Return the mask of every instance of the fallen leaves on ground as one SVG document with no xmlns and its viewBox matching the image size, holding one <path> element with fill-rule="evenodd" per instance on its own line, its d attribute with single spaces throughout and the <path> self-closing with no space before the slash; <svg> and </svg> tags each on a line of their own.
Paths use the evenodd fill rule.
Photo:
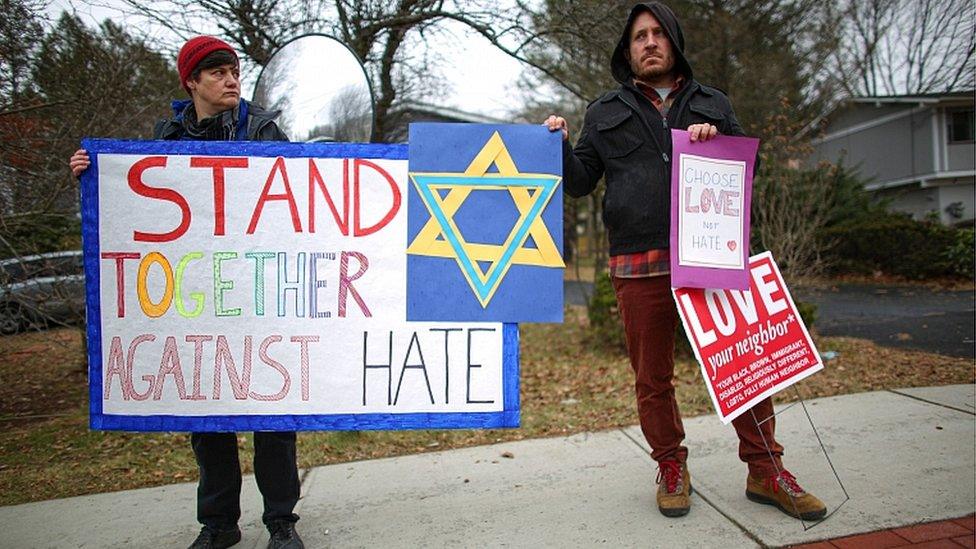
<svg viewBox="0 0 976 549">
<path fill-rule="evenodd" d="M 0 338 L 7 359 L 0 364 L 0 505 L 183 482 L 196 480 L 197 472 L 187 433 L 136 433 L 89 431 L 83 332 L 65 329 Z M 298 437 L 300 468 L 525 439 L 601 430 L 636 424 L 632 371 L 622 349 L 609 349 L 588 338 L 584 310 L 570 307 L 564 324 L 529 324 L 521 326 L 521 428 L 504 430 L 464 430 L 313 432 L 301 433 Z M 816 338 L 819 350 L 837 353 L 824 370 L 798 384 L 798 393 L 807 398 L 894 388 L 969 383 L 974 382 L 974 361 L 909 350 L 880 347 L 864 340 L 845 338 Z M 712 414 L 712 405 L 693 357 L 677 357 L 674 384 L 683 415 Z M 250 434 L 240 434 L 241 464 L 245 473 L 252 471 L 253 442 Z M 779 401 L 796 398 L 792 390 L 780 394 Z"/>
</svg>

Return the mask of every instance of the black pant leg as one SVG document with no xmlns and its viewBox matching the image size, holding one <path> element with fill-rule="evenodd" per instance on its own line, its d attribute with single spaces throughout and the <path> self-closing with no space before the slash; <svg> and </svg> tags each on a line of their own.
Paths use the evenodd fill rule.
<svg viewBox="0 0 976 549">
<path fill-rule="evenodd" d="M 240 508 L 241 476 L 236 433 L 195 433 L 191 434 L 191 442 L 200 472 L 197 503 L 197 516 L 200 523 L 211 528 L 220 530 L 233 528 L 238 522 L 241 512 Z"/>
<path fill-rule="evenodd" d="M 296 432 L 254 432 L 255 457 L 254 464 L 256 480 L 264 502 L 263 523 L 281 520 L 295 522 L 299 517 L 293 512 L 300 495 L 300 483 L 297 465 Z"/>
</svg>

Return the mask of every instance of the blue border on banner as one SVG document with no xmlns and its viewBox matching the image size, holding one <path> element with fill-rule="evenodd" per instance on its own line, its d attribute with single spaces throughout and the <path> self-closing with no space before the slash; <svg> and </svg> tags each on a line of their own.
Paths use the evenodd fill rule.
<svg viewBox="0 0 976 549">
<path fill-rule="evenodd" d="M 384 430 L 506 428 L 519 427 L 519 411 L 514 411 L 494 412 L 419 413 L 403 414 L 358 414 L 302 415 L 185 416 L 165 415 L 138 416 L 101 414 L 91 418 L 91 428 L 97 430 L 115 430 L 148 432 L 155 431 L 220 432 L 240 432 L 245 431 Z"/>
<path fill-rule="evenodd" d="M 88 151 L 91 160 L 89 168 L 83 172 L 80 180 L 81 188 L 82 236 L 86 297 L 86 327 L 88 342 L 90 427 L 96 429 L 96 418 L 102 416 L 102 385 L 101 366 L 102 362 L 101 335 L 100 272 L 99 220 L 98 185 L 97 181 L 98 167 L 97 149 L 93 148 Z M 84 139 L 81 147 L 88 149 L 94 144 Z"/>
<path fill-rule="evenodd" d="M 84 139 L 81 146 L 90 154 L 91 164 L 81 177 L 82 233 L 86 282 L 87 324 L 89 375 L 90 428 L 95 430 L 156 431 L 205 431 L 209 432 L 250 431 L 349 430 L 463 429 L 470 428 L 515 428 L 520 426 L 519 377 L 519 331 L 516 323 L 503 323 L 503 402 L 502 411 L 493 412 L 408 413 L 400 414 L 369 413 L 365 414 L 227 415 L 198 416 L 158 415 L 118 415 L 102 413 L 102 370 L 103 356 L 101 327 L 98 175 L 98 154 L 196 154 L 238 156 L 387 159 L 407 160 L 407 145 L 327 143 L 159 141 L 131 141 L 100 139 Z"/>
<path fill-rule="evenodd" d="M 199 154 L 215 156 L 231 156 L 240 157 L 247 156 L 300 158 L 304 157 L 321 158 L 350 158 L 404 160 L 408 160 L 408 146 L 403 144 L 335 143 L 299 143 L 270 141 L 234 142 L 170 141 L 142 141 L 87 138 L 82 140 L 82 147 L 92 155 L 99 153 L 114 154 L 155 154 L 166 155 Z M 84 174 L 94 177 L 95 170 L 88 169 Z"/>
<path fill-rule="evenodd" d="M 499 428 L 520 428 L 519 375 L 519 333 L 517 324 L 507 322 L 503 327 L 503 410 L 496 412 L 467 412 L 386 414 L 380 413 L 356 414 L 230 415 L 194 416 L 159 415 L 123 415 L 103 414 L 101 408 L 101 372 L 97 362 L 90 362 L 91 409 L 90 428 L 96 430 L 237 432 L 243 431 L 380 430 Z M 100 356 L 101 339 L 91 341 L 89 348 L 89 361 L 97 351 Z"/>
</svg>

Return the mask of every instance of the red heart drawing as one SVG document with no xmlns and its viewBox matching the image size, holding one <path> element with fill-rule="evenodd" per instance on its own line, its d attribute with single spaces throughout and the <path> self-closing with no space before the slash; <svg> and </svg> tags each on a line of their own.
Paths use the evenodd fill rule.
<svg viewBox="0 0 976 549">
<path fill-rule="evenodd" d="M 731 240 L 727 242 L 727 246 L 728 246 L 730 250 L 735 251 L 735 250 L 737 246 L 736 242 L 737 241 Z"/>
</svg>

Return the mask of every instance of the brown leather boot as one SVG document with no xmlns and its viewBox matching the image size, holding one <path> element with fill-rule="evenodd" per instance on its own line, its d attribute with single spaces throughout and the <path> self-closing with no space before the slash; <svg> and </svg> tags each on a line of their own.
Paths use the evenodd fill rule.
<svg viewBox="0 0 976 549">
<path fill-rule="evenodd" d="M 660 512 L 667 517 L 678 517 L 686 515 L 690 508 L 690 495 L 692 491 L 689 474 L 686 465 L 674 460 L 664 460 L 659 463 L 657 479 L 658 487 L 656 498 Z"/>
<path fill-rule="evenodd" d="M 759 478 L 748 474 L 747 479 L 746 497 L 750 500 L 759 503 L 776 506 L 783 512 L 795 518 L 812 521 L 824 517 L 826 513 L 826 505 L 816 497 L 801 488 L 792 474 L 784 469 L 778 476 L 774 474 L 764 478 Z"/>
</svg>

